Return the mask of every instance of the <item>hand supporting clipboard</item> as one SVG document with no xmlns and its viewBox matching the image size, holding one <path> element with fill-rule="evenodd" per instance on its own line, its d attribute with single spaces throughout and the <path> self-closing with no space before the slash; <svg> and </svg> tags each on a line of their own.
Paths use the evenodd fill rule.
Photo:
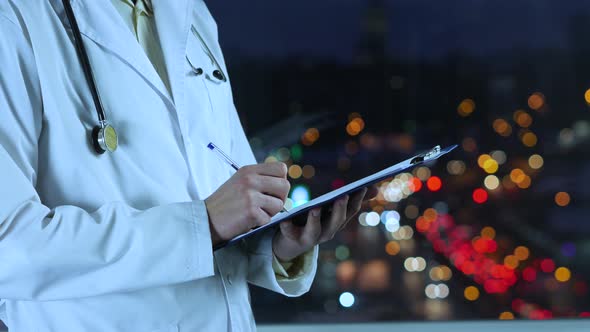
<svg viewBox="0 0 590 332">
<path fill-rule="evenodd" d="M 220 244 L 214 247 L 214 251 L 253 235 L 278 224 L 283 221 L 292 219 L 314 208 L 323 206 L 333 201 L 342 196 L 350 194 L 376 183 L 411 169 L 424 163 L 430 161 L 435 160 L 455 149 L 458 145 L 453 145 L 442 150 L 439 145 L 426 152 L 407 159 L 401 162 L 373 174 L 315 198 L 304 204 L 298 206 L 288 211 L 281 212 L 271 218 L 271 221 L 265 225 L 238 236 L 229 241 Z"/>
</svg>

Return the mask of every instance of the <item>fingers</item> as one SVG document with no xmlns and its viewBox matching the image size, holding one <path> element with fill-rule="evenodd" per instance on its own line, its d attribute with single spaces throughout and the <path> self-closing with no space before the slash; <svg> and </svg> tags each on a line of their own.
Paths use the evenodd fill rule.
<svg viewBox="0 0 590 332">
<path fill-rule="evenodd" d="M 320 237 L 322 228 L 321 221 L 321 208 L 317 208 L 311 210 L 308 214 L 307 222 L 303 229 L 301 236 L 309 244 L 315 245 Z"/>
<path fill-rule="evenodd" d="M 378 186 L 374 184 L 374 185 L 369 186 L 365 195 L 366 199 L 369 200 L 373 199 L 378 195 L 379 191 L 379 190 Z"/>
<path fill-rule="evenodd" d="M 349 201 L 349 196 L 347 195 L 335 201 L 332 208 L 332 213 L 328 221 L 322 228 L 322 233 L 320 238 L 320 242 L 325 242 L 332 239 L 335 234 L 347 220 L 346 217 L 348 201 Z"/>
<path fill-rule="evenodd" d="M 354 194 L 349 203 L 347 209 L 346 217 L 347 221 L 349 220 L 360 211 L 362 204 L 363 201 L 368 191 L 368 188 L 364 188 L 363 190 Z"/>
<path fill-rule="evenodd" d="M 290 185 L 289 181 L 283 178 L 274 177 L 268 176 L 258 176 L 254 184 L 253 185 L 255 189 L 263 193 L 277 198 L 284 202 L 288 194 L 290 189 Z"/>
<path fill-rule="evenodd" d="M 247 210 L 247 215 L 250 226 L 249 228 L 252 229 L 267 224 L 270 220 L 271 219 L 269 215 L 259 207 L 251 207 L 248 212 Z"/>
<path fill-rule="evenodd" d="M 272 175 L 261 175 L 261 173 L 275 174 L 275 175 L 282 174 L 282 167 L 287 167 L 281 163 L 275 163 L 271 164 L 265 164 L 246 166 L 237 171 L 241 174 L 236 178 L 239 184 L 239 189 L 243 196 L 254 197 L 250 203 L 257 203 L 259 207 L 263 209 L 268 215 L 272 216 L 282 210 L 285 201 L 290 189 L 290 183 L 285 178 Z"/>
<path fill-rule="evenodd" d="M 284 201 L 276 197 L 271 196 L 260 193 L 258 195 L 258 204 L 263 211 L 270 217 L 275 215 L 282 210 L 284 205 Z"/>
<path fill-rule="evenodd" d="M 242 167 L 253 172 L 260 175 L 270 176 L 282 178 L 286 178 L 288 169 L 285 163 L 279 162 L 275 162 L 271 163 L 266 163 Z"/>
</svg>

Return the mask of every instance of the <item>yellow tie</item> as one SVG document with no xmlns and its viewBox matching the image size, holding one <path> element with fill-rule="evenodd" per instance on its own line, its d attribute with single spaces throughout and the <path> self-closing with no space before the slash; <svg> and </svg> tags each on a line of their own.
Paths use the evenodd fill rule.
<svg viewBox="0 0 590 332">
<path fill-rule="evenodd" d="M 135 3 L 130 0 L 111 0 L 127 24 L 131 26 L 134 34 L 137 40 L 144 50 L 147 56 L 166 87 L 171 96 L 171 91 L 168 74 L 167 73 L 162 50 L 159 41 L 157 31 L 153 17 L 153 12 L 151 0 L 136 0 Z"/>
</svg>

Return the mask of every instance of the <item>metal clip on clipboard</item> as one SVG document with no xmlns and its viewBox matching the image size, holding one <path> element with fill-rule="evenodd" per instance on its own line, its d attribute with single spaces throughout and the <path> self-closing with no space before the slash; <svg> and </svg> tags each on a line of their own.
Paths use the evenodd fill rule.
<svg viewBox="0 0 590 332">
<path fill-rule="evenodd" d="M 433 159 L 435 159 L 441 153 L 441 149 L 440 145 L 437 145 L 429 151 L 421 154 L 413 158 L 409 163 L 413 165 L 418 163 L 427 161 Z"/>
</svg>

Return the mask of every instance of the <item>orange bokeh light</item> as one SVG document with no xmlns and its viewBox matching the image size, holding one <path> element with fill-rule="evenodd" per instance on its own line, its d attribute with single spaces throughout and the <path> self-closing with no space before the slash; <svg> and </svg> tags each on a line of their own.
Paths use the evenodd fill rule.
<svg viewBox="0 0 590 332">
<path fill-rule="evenodd" d="M 534 92 L 528 99 L 528 106 L 532 109 L 538 111 L 543 107 L 545 103 L 545 99 L 544 95 L 539 92 Z"/>
<path fill-rule="evenodd" d="M 571 199 L 570 195 L 566 192 L 558 192 L 555 196 L 555 203 L 559 206 L 564 207 L 570 204 Z"/>
<path fill-rule="evenodd" d="M 465 117 L 470 115 L 475 109 L 475 102 L 471 99 L 464 99 L 459 105 L 457 111 L 460 116 Z"/>
<path fill-rule="evenodd" d="M 388 255 L 393 256 L 397 255 L 400 251 L 401 248 L 400 247 L 399 243 L 396 241 L 389 241 L 386 245 L 385 250 Z"/>
</svg>

